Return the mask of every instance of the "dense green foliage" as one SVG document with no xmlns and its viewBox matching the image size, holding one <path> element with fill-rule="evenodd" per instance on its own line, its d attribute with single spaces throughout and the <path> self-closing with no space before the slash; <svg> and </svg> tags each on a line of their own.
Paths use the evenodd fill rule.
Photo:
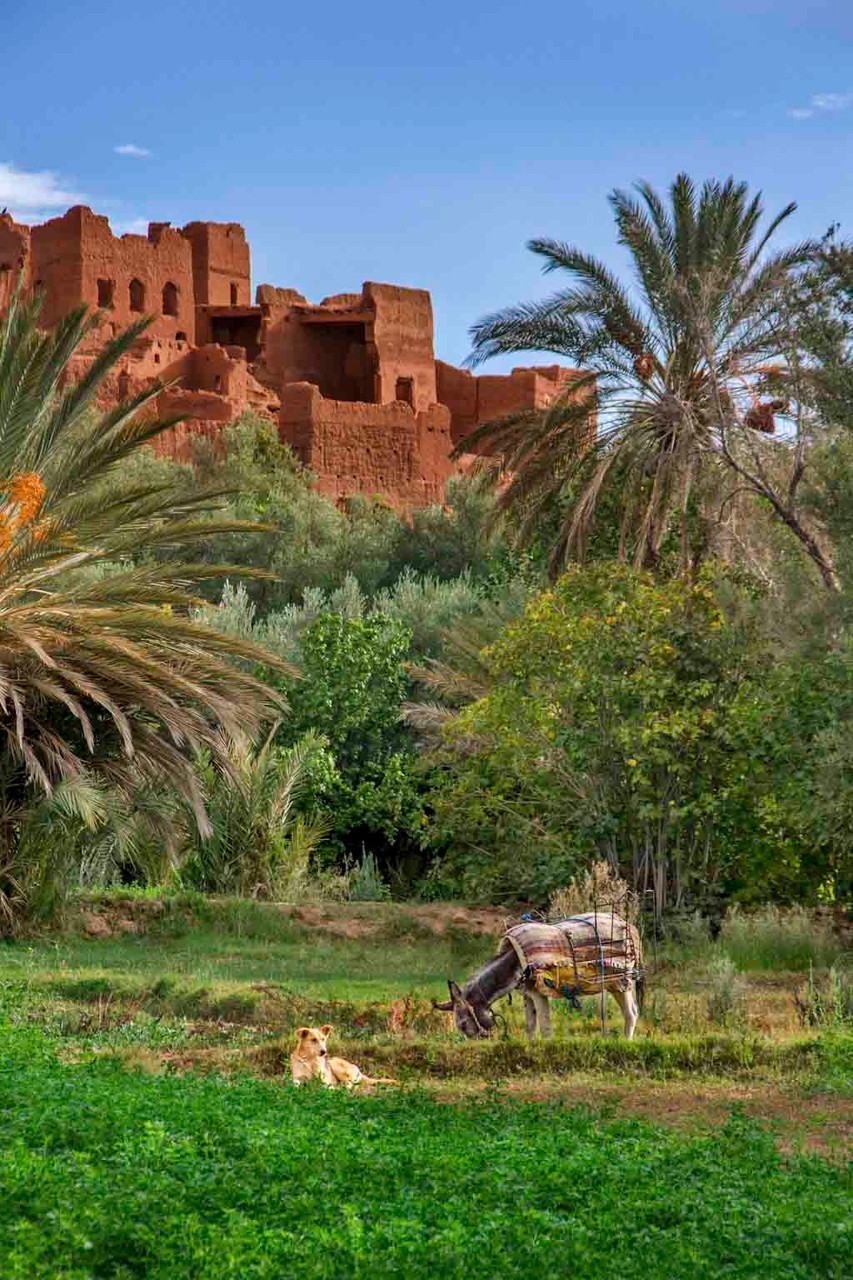
<svg viewBox="0 0 853 1280">
<path fill-rule="evenodd" d="M 436 873 L 460 891 L 498 898 L 520 893 L 538 898 L 596 856 L 604 855 L 640 892 L 652 894 L 659 910 L 689 901 L 708 907 L 732 894 L 759 899 L 814 897 L 821 887 L 833 897 L 849 894 L 853 862 L 843 827 L 848 789 L 831 783 L 845 767 L 853 684 L 845 657 L 780 662 L 768 649 L 754 620 L 723 611 L 724 586 L 710 578 L 657 580 L 622 566 L 604 563 L 570 571 L 551 590 L 536 597 L 485 655 L 492 689 L 446 726 L 445 779 L 437 795 L 434 833 L 454 843 Z"/>
<path fill-rule="evenodd" d="M 336 590 L 351 576 L 368 597 L 393 586 L 405 569 L 445 581 L 467 572 L 480 580 L 503 570 L 508 554 L 504 539 L 486 528 L 493 504 L 491 487 L 486 481 L 449 483 L 446 506 L 425 508 L 406 520 L 392 510 L 383 498 L 352 498 L 342 510 L 314 490 L 306 473 L 267 421 L 248 414 L 224 430 L 221 449 L 199 445 L 191 468 L 180 468 L 191 484 L 229 491 L 225 512 L 235 518 L 266 523 L 272 528 L 269 536 L 234 534 L 211 536 L 204 550 L 209 562 L 253 565 L 275 576 L 249 585 L 251 597 L 263 615 L 300 602 L 311 589 Z M 151 460 L 153 470 L 163 465 Z"/>
</svg>

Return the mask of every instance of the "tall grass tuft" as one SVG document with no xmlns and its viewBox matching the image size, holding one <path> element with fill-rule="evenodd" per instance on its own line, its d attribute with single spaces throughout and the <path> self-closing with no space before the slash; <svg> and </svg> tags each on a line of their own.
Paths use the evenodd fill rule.
<svg viewBox="0 0 853 1280">
<path fill-rule="evenodd" d="M 743 971 L 762 970 L 805 971 L 810 967 L 826 970 L 838 961 L 842 952 L 842 946 L 829 920 L 817 916 L 802 907 L 783 908 L 769 905 L 748 913 L 733 907 L 723 922 L 720 937 L 721 947 L 738 969 Z"/>
<path fill-rule="evenodd" d="M 585 872 L 572 878 L 566 886 L 555 891 L 549 900 L 548 913 L 549 920 L 559 920 L 597 909 L 611 911 L 631 921 L 636 921 L 638 913 L 638 896 L 611 866 L 609 862 L 603 859 L 592 863 Z"/>
<path fill-rule="evenodd" d="M 842 1030 L 853 1024 L 853 973 L 839 965 L 832 965 L 823 979 L 816 976 L 811 965 L 805 988 L 795 996 L 795 1004 L 801 1023 L 805 1026 Z"/>
</svg>

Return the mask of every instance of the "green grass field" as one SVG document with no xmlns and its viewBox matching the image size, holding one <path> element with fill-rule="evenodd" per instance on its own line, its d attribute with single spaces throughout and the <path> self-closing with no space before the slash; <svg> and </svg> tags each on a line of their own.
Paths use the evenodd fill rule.
<svg viewBox="0 0 853 1280">
<path fill-rule="evenodd" d="M 594 1006 L 577 1015 L 558 1010 L 554 1042 L 529 1048 L 520 1033 L 517 1001 L 504 1034 L 490 1044 L 462 1044 L 429 1004 L 449 973 L 462 978 L 493 949 L 493 939 L 453 924 L 441 935 L 413 907 L 343 907 L 313 928 L 271 906 L 177 900 L 156 908 L 108 899 L 87 903 L 111 936 L 87 938 L 76 914 L 61 935 L 0 946 L 0 1275 L 5 1280 L 46 1277 L 510 1277 L 537 1266 L 570 1277 L 846 1277 L 853 1274 L 853 1189 L 845 1164 L 853 1122 L 853 1039 L 843 1027 L 806 1031 L 795 1020 L 792 995 L 804 975 L 768 968 L 765 954 L 745 979 L 732 1025 L 709 1022 L 707 957 L 663 956 L 650 982 L 653 999 L 633 1045 L 600 1031 Z M 285 1066 L 296 1024 L 333 1021 L 333 1046 L 368 1068 L 380 1065 L 402 1079 L 404 1088 L 363 1096 L 290 1087 Z"/>
</svg>

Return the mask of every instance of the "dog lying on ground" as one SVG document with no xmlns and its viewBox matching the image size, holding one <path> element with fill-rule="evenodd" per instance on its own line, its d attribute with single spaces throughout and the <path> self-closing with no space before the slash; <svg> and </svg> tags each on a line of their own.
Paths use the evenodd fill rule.
<svg viewBox="0 0 853 1280">
<path fill-rule="evenodd" d="M 300 1026 L 296 1031 L 297 1045 L 290 1059 L 291 1074 L 294 1085 L 299 1085 L 317 1076 L 326 1087 L 342 1087 L 352 1089 L 360 1085 L 373 1086 L 380 1084 L 395 1085 L 399 1083 L 396 1079 L 382 1077 L 376 1078 L 364 1074 L 357 1065 L 339 1057 L 330 1057 L 327 1050 L 327 1040 L 333 1028 L 328 1023 L 317 1028 Z"/>
</svg>

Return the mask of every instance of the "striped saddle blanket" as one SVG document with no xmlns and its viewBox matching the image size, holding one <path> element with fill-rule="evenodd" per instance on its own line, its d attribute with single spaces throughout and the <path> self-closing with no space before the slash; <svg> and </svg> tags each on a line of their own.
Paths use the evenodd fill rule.
<svg viewBox="0 0 853 1280">
<path fill-rule="evenodd" d="M 638 975 L 641 956 L 637 930 L 619 917 L 600 911 L 550 924 L 534 921 L 524 922 L 507 929 L 497 950 L 502 953 L 512 947 L 524 969 L 529 970 L 536 988 L 541 994 L 551 996 L 574 996 L 596 994 L 609 987 L 625 986 Z"/>
</svg>

